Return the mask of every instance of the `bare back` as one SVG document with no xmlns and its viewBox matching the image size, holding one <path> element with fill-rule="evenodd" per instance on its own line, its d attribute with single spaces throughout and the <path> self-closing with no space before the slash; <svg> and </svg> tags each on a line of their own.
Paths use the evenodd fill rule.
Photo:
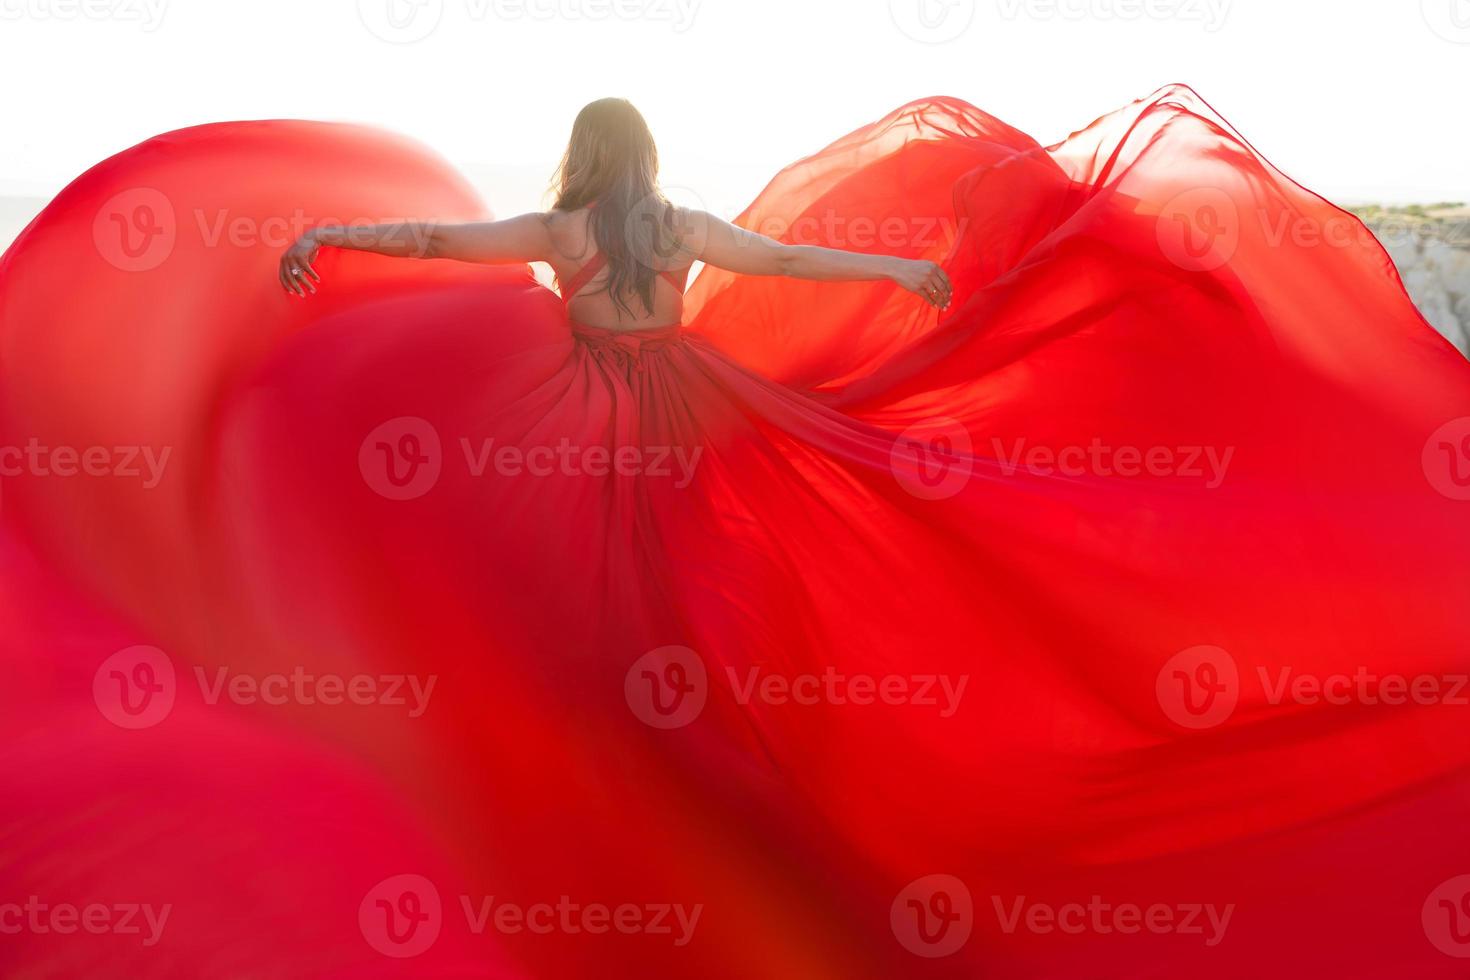
<svg viewBox="0 0 1470 980">
<path fill-rule="evenodd" d="M 645 330 L 677 325 L 681 322 L 683 307 L 682 284 L 688 270 L 686 266 L 668 275 L 656 275 L 653 281 L 653 309 L 650 314 L 638 296 L 624 297 L 636 318 L 620 312 L 603 286 L 607 278 L 607 268 L 602 268 L 583 283 L 579 274 L 599 257 L 590 227 L 590 209 L 584 208 L 572 212 L 550 211 L 547 217 L 547 228 L 554 251 L 549 261 L 563 290 L 563 296 L 571 320 L 587 326 L 616 330 Z M 574 289 L 574 295 L 567 295 L 567 287 Z"/>
</svg>

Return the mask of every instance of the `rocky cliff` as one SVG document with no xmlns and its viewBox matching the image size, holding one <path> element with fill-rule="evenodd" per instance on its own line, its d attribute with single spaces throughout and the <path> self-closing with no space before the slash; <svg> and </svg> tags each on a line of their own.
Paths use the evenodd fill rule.
<svg viewBox="0 0 1470 980">
<path fill-rule="evenodd" d="M 1446 203 L 1437 205 L 1396 207 L 1367 206 L 1354 209 L 1384 245 L 1397 266 L 1412 297 L 1427 320 L 1462 352 L 1470 356 L 1470 209 L 1461 204 Z"/>
</svg>

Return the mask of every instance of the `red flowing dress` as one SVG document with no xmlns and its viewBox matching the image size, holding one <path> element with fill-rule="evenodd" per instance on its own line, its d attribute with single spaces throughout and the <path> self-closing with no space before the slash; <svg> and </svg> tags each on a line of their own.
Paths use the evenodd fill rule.
<svg viewBox="0 0 1470 980">
<path fill-rule="evenodd" d="M 1355 219 L 1280 174 L 1189 89 L 1171 86 L 1049 147 L 954 98 L 915 101 L 782 171 L 737 221 L 776 238 L 942 261 L 956 290 L 942 314 L 888 282 L 825 284 L 701 271 L 679 328 L 618 333 L 578 326 L 529 271 L 324 250 L 311 301 L 283 297 L 274 263 L 295 232 L 324 221 L 482 219 L 489 214 L 461 177 L 422 147 L 363 127 L 293 121 L 210 124 L 157 137 L 97 165 L 60 193 L 0 262 L 0 438 L 3 492 L 0 723 L 0 961 L 19 976 L 1023 977 L 1460 976 L 1470 947 L 1470 365 L 1418 315 L 1384 251 Z"/>
</svg>

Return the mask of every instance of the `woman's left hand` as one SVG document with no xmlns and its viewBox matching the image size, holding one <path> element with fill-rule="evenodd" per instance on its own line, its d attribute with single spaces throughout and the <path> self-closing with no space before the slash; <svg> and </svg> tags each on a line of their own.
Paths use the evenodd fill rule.
<svg viewBox="0 0 1470 980">
<path fill-rule="evenodd" d="M 935 262 L 924 260 L 910 260 L 899 258 L 897 267 L 891 277 L 897 284 L 921 297 L 940 310 L 947 308 L 952 299 L 953 291 L 949 278 L 942 268 Z"/>
<path fill-rule="evenodd" d="M 280 260 L 278 270 L 278 277 L 285 291 L 305 298 L 308 291 L 313 294 L 317 293 L 316 284 L 322 280 L 312 264 L 321 247 L 309 231 L 284 251 Z"/>
</svg>

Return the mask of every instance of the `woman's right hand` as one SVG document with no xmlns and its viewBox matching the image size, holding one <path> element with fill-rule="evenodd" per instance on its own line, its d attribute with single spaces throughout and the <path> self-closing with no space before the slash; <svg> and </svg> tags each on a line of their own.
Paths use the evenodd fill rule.
<svg viewBox="0 0 1470 980">
<path fill-rule="evenodd" d="M 926 260 L 913 260 L 897 258 L 897 267 L 891 276 L 894 282 L 924 299 L 932 305 L 940 309 L 947 308 L 952 300 L 953 290 L 948 276 L 937 263 Z"/>
</svg>

